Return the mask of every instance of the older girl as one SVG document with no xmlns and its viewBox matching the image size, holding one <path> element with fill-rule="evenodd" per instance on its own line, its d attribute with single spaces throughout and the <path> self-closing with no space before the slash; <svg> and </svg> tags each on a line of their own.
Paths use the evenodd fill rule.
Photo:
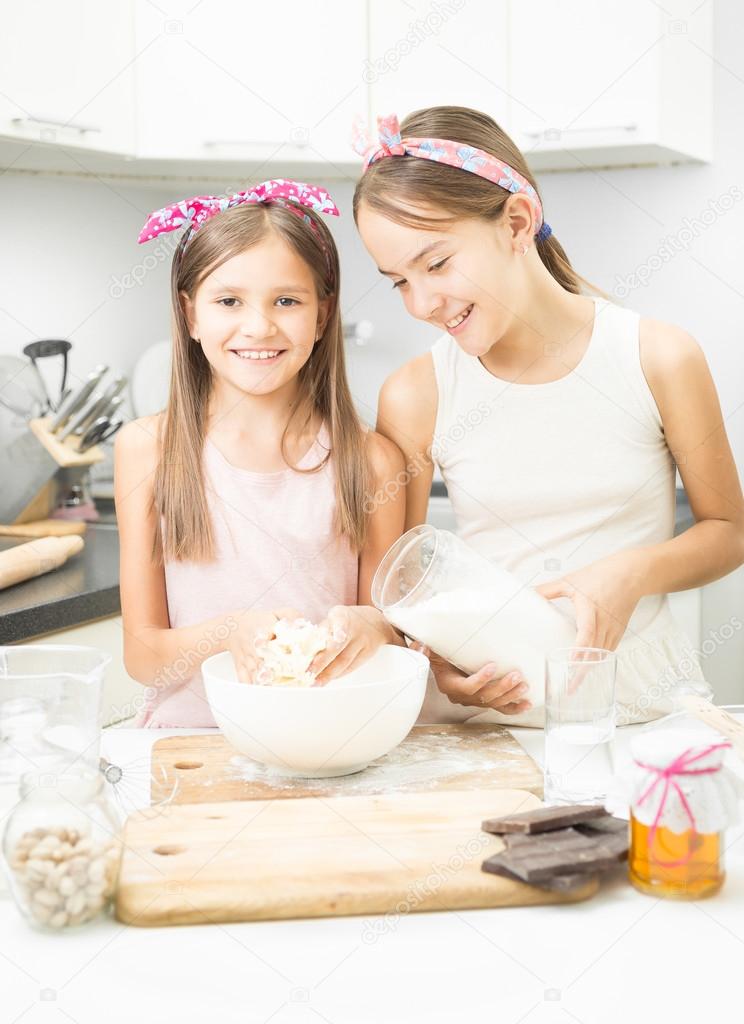
<svg viewBox="0 0 744 1024">
<path fill-rule="evenodd" d="M 521 152 L 488 115 L 458 106 L 415 111 L 399 127 L 394 117 L 381 120 L 379 140 L 363 143 L 365 169 L 354 198 L 355 217 L 363 240 L 379 270 L 399 293 L 409 314 L 443 331 L 432 351 L 404 365 L 387 380 L 380 396 L 378 429 L 400 446 L 412 467 L 406 514 L 407 529 L 425 519 L 434 462 L 441 467 L 463 539 L 549 598 L 570 598 L 577 618 L 577 645 L 618 649 L 617 695 L 621 722 L 655 717 L 670 706 L 669 696 L 682 685 L 706 689 L 698 663 L 670 614 L 667 592 L 696 587 L 725 575 L 744 561 L 744 505 L 714 385 L 701 348 L 682 328 L 642 317 L 598 296 L 589 296 L 544 217 L 537 187 Z M 524 697 L 526 687 L 514 673 L 497 679 L 490 664 L 469 678 L 441 661 L 435 667 L 439 690 L 467 716 L 487 706 L 516 724 L 540 724 Z M 675 464 L 679 469 L 697 523 L 674 538 Z"/>
</svg>

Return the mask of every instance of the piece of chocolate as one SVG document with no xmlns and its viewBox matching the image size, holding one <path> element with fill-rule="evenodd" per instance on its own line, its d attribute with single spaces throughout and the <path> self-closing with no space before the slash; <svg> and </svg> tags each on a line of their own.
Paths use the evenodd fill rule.
<svg viewBox="0 0 744 1024">
<path fill-rule="evenodd" d="M 500 837 L 509 851 L 521 853 L 524 848 L 535 849 L 552 849 L 578 847 L 587 847 L 593 840 L 572 827 L 564 828 L 532 834 L 524 833 L 505 833 Z"/>
<path fill-rule="evenodd" d="M 499 834 L 505 847 L 503 851 L 488 858 L 482 865 L 483 870 L 552 891 L 569 891 L 593 875 L 615 868 L 628 854 L 628 823 L 606 813 L 601 805 L 580 805 L 568 807 L 549 807 L 530 812 L 488 820 L 483 823 L 484 830 Z"/>
<path fill-rule="evenodd" d="M 614 868 L 625 851 L 621 854 L 616 845 L 589 840 L 588 846 L 581 848 L 567 846 L 562 849 L 542 849 L 528 850 L 522 847 L 518 857 L 515 850 L 509 853 L 507 864 L 518 876 L 528 882 L 538 882 L 556 875 L 579 873 L 596 873 Z"/>
<path fill-rule="evenodd" d="M 614 855 L 617 861 L 621 861 L 627 858 L 629 846 L 629 834 L 626 829 L 622 832 L 616 831 L 596 834 L 596 840 L 608 854 Z M 592 837 L 587 834 L 587 839 Z"/>
<path fill-rule="evenodd" d="M 590 805 L 565 805 L 544 807 L 529 811 L 486 820 L 482 824 L 482 829 L 487 832 L 496 834 L 519 833 L 533 834 L 567 827 L 582 822 L 608 816 L 602 804 L 592 804 Z"/>
<path fill-rule="evenodd" d="M 584 823 L 577 823 L 576 829 L 586 835 L 590 835 L 599 833 L 622 834 L 627 834 L 629 829 L 629 823 L 626 819 L 617 818 L 609 814 L 602 818 L 598 818 Z"/>
<path fill-rule="evenodd" d="M 568 891 L 587 884 L 591 877 L 585 874 L 565 874 L 553 876 L 535 884 L 537 888 L 547 891 Z M 523 879 L 507 866 L 502 854 L 495 854 L 484 861 L 481 867 L 483 871 L 526 884 Z"/>
</svg>

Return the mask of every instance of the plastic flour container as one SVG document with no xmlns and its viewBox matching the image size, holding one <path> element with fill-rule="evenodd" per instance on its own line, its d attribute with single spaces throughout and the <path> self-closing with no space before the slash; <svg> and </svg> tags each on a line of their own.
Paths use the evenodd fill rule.
<svg viewBox="0 0 744 1024">
<path fill-rule="evenodd" d="M 575 623 L 534 590 L 508 572 L 488 562 L 455 535 L 426 524 L 408 531 L 390 548 L 379 565 L 372 584 L 372 600 L 388 621 L 409 637 L 423 643 L 436 653 L 470 675 L 491 661 L 502 675 L 518 669 L 529 687 L 528 698 L 535 708 L 544 705 L 545 659 L 550 650 L 573 645 L 576 635 Z"/>
</svg>

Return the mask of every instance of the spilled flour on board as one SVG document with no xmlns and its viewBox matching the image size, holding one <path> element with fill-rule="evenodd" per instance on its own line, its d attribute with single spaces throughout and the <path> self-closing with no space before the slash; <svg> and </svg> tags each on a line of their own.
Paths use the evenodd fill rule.
<svg viewBox="0 0 744 1024">
<path fill-rule="evenodd" d="M 351 775 L 320 779 L 287 777 L 245 756 L 237 755 L 230 759 L 228 770 L 231 776 L 247 783 L 262 783 L 276 790 L 288 791 L 299 790 L 304 792 L 315 790 L 324 794 L 344 796 L 386 793 L 399 789 L 420 790 L 435 788 L 440 780 L 475 773 L 497 773 L 508 770 L 512 774 L 523 769 L 528 776 L 530 766 L 516 760 L 513 752 L 505 752 L 489 747 L 488 736 L 468 737 L 430 734 L 422 737 L 410 737 L 389 754 L 371 763 L 366 769 Z"/>
</svg>

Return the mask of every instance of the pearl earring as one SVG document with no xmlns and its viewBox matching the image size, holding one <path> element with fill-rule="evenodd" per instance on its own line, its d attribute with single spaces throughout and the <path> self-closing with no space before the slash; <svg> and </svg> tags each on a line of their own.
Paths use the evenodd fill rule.
<svg viewBox="0 0 744 1024">
<path fill-rule="evenodd" d="M 526 255 L 528 251 L 528 246 L 525 244 L 523 244 L 522 249 L 522 256 Z"/>
</svg>

